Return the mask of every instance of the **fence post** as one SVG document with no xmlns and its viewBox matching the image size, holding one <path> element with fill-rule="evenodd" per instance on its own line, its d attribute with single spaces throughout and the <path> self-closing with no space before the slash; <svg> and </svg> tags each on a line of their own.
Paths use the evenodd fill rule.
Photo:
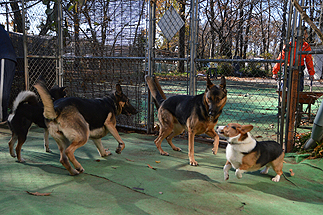
<svg viewBox="0 0 323 215">
<path fill-rule="evenodd" d="M 62 4 L 61 0 L 58 0 L 58 58 L 56 74 L 56 79 L 57 84 L 61 87 L 63 86 L 63 61 L 62 57 L 63 53 L 63 40 L 62 21 Z"/>
<path fill-rule="evenodd" d="M 294 144 L 294 140 L 295 118 L 295 114 L 297 103 L 297 95 L 299 79 L 298 70 L 292 70 L 292 74 L 291 75 L 292 79 L 291 79 L 290 94 L 290 100 L 288 108 L 289 111 L 287 112 L 289 113 L 288 118 L 289 118 L 288 125 L 288 132 L 286 146 L 285 152 L 291 152 L 293 148 Z"/>
<path fill-rule="evenodd" d="M 149 18 L 148 47 L 148 51 L 147 55 L 148 59 L 148 76 L 152 76 L 154 73 L 154 61 L 153 57 L 154 57 L 153 51 L 154 45 L 154 41 L 155 21 L 155 12 L 156 6 L 155 2 L 151 1 L 149 1 Z M 151 133 L 153 128 L 154 122 L 154 108 L 153 99 L 148 89 L 147 113 L 147 133 Z"/>
<path fill-rule="evenodd" d="M 197 13 L 198 15 L 198 1 L 196 0 L 191 0 L 191 19 L 190 44 L 190 69 L 189 88 L 189 95 L 195 95 L 196 91 L 196 67 L 195 63 L 196 55 L 197 33 L 197 28 L 198 18 Z"/>
<path fill-rule="evenodd" d="M 27 54 L 28 56 L 27 43 L 26 26 L 26 19 L 25 6 L 25 2 L 26 1 L 22 0 L 22 10 L 23 24 L 22 22 L 23 28 L 23 43 L 24 61 L 25 79 L 25 89 L 28 90 L 29 90 L 29 76 L 28 65 L 28 61 Z"/>
<path fill-rule="evenodd" d="M 301 56 L 299 52 L 302 50 L 303 39 L 302 38 L 303 34 L 302 29 L 302 16 L 303 15 L 299 14 L 298 23 L 298 29 L 296 26 L 297 17 L 296 16 L 297 12 L 294 6 L 294 11 L 292 35 L 292 39 L 290 59 L 290 68 L 289 81 L 288 79 L 289 85 L 289 89 L 287 105 L 288 105 L 287 118 L 286 129 L 285 133 L 286 137 L 285 146 L 285 152 L 291 152 L 294 146 L 295 126 L 295 114 L 297 107 L 298 103 L 299 77 L 299 72 L 301 61 Z M 297 43 L 295 48 L 295 37 L 297 34 Z M 295 63 L 293 57 L 293 56 L 295 56 Z M 301 4 L 303 5 L 303 0 Z"/>
</svg>

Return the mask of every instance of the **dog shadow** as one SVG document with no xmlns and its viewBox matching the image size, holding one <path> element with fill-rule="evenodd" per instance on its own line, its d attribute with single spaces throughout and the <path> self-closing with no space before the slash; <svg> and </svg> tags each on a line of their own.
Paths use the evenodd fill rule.
<svg viewBox="0 0 323 215">
<path fill-rule="evenodd" d="M 38 163 L 32 163 L 27 160 L 26 162 L 20 163 L 23 165 L 27 167 L 39 168 L 40 169 L 45 172 L 49 174 L 62 175 L 67 175 L 66 170 L 63 166 L 62 167 L 57 167 L 50 164 Z"/>
<path fill-rule="evenodd" d="M 286 172 L 282 175 L 279 182 L 274 182 L 270 180 L 275 176 L 275 173 L 271 174 L 261 174 L 260 170 L 256 172 L 244 173 L 245 174 L 252 175 L 252 177 L 261 177 L 261 180 L 268 180 L 266 181 L 259 181 L 252 183 L 243 183 L 244 178 L 236 180 L 240 181 L 229 182 L 236 185 L 249 187 L 250 189 L 271 195 L 276 196 L 293 201 L 313 203 L 316 202 L 322 202 L 322 198 L 316 194 L 315 184 L 309 185 L 309 188 L 305 188 L 297 186 L 297 184 L 293 183 L 290 179 L 290 174 Z M 232 177 L 230 173 L 230 178 L 235 177 L 234 172 Z M 312 193 L 313 195 L 309 194 Z"/>
</svg>

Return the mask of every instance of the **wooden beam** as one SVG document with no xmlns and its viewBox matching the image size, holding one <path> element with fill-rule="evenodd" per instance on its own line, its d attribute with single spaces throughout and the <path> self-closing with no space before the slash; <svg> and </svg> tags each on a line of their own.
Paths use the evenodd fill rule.
<svg viewBox="0 0 323 215">
<path fill-rule="evenodd" d="M 289 107 L 287 107 L 289 110 L 288 114 L 289 113 L 288 132 L 286 146 L 285 150 L 287 151 L 285 152 L 292 152 L 294 145 L 294 141 L 295 119 L 295 115 L 297 103 L 297 95 L 299 79 L 299 74 L 298 76 L 299 71 L 297 70 L 293 70 L 291 76 L 291 86 L 287 89 L 290 90 L 290 94 L 291 92 L 290 98 Z"/>
</svg>

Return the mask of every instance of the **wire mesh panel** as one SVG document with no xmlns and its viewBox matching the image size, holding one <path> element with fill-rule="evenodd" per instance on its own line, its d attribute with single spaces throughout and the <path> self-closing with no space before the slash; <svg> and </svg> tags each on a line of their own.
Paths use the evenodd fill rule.
<svg viewBox="0 0 323 215">
<path fill-rule="evenodd" d="M 129 1 L 89 1 L 84 4 L 76 2 L 73 4 L 67 2 L 63 2 L 64 26 L 64 51 L 63 55 L 64 77 L 64 85 L 68 87 L 68 95 L 87 98 L 92 98 L 103 97 L 108 93 L 115 90 L 116 84 L 121 84 L 123 92 L 128 96 L 131 102 L 139 112 L 136 116 L 126 116 L 120 115 L 117 119 L 118 125 L 138 129 L 144 129 L 146 122 L 146 110 L 144 81 L 146 42 L 146 5 L 145 1 Z"/>
</svg>

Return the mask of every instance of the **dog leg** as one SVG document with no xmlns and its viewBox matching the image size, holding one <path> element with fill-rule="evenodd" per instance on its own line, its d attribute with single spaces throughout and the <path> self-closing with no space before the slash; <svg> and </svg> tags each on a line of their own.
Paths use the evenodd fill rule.
<svg viewBox="0 0 323 215">
<path fill-rule="evenodd" d="M 90 131 L 88 125 L 83 118 L 84 117 L 78 117 L 79 121 L 75 119 L 74 124 L 75 127 L 70 130 L 69 132 L 65 132 L 64 134 L 66 138 L 66 140 L 72 143 L 65 149 L 65 153 L 69 160 L 74 166 L 76 170 L 80 173 L 81 173 L 85 170 L 84 169 L 81 165 L 76 159 L 74 154 L 75 150 L 85 145 L 89 138 L 89 135 Z M 62 122 L 61 124 L 62 128 L 64 125 Z M 66 127 L 63 131 L 67 131 Z"/>
<path fill-rule="evenodd" d="M 191 129 L 189 129 L 188 134 L 188 147 L 189 151 L 188 153 L 189 157 L 190 165 L 194 166 L 198 166 L 198 162 L 195 161 L 194 156 L 194 138 L 195 134 L 193 133 Z"/>
<path fill-rule="evenodd" d="M 16 148 L 16 152 L 18 161 L 22 163 L 26 161 L 21 157 L 21 150 L 22 146 L 26 140 L 27 136 L 26 138 L 26 135 L 21 135 L 23 136 L 18 137 L 18 142 Z"/>
<path fill-rule="evenodd" d="M 76 141 L 72 142 L 70 146 L 66 148 L 65 153 L 69 160 L 74 166 L 76 170 L 80 173 L 84 172 L 84 168 L 81 165 L 76 159 L 74 153 L 76 149 L 82 146 L 86 143 L 86 139 L 84 143 L 84 141 Z"/>
<path fill-rule="evenodd" d="M 155 144 L 161 155 L 169 156 L 169 153 L 165 152 L 161 147 L 161 144 L 164 139 L 169 136 L 172 131 L 172 127 L 171 129 L 170 127 L 161 125 L 159 133 L 159 136 L 154 140 Z"/>
<path fill-rule="evenodd" d="M 273 179 L 272 177 L 272 181 L 277 182 L 281 181 L 280 180 L 280 176 L 283 174 L 282 167 L 283 169 L 284 155 L 284 151 L 278 158 L 271 162 L 271 164 L 274 170 L 277 174 Z"/>
<path fill-rule="evenodd" d="M 46 151 L 47 152 L 51 153 L 52 152 L 50 148 L 49 147 L 49 132 L 47 128 L 44 128 L 44 147 Z"/>
<path fill-rule="evenodd" d="M 60 152 L 60 163 L 69 171 L 70 175 L 75 176 L 73 175 L 77 175 L 80 173 L 75 169 L 71 167 L 73 166 L 71 166 L 65 153 L 65 149 L 58 144 L 58 145 Z"/>
<path fill-rule="evenodd" d="M 228 161 L 226 161 L 226 163 L 223 169 L 224 173 L 224 180 L 228 180 L 229 178 L 229 170 L 230 170 L 232 166 L 230 162 Z"/>
<path fill-rule="evenodd" d="M 264 174 L 268 174 L 268 173 L 270 166 L 266 166 L 265 169 L 264 169 L 259 173 Z"/>
<path fill-rule="evenodd" d="M 121 154 L 122 150 L 125 148 L 125 144 L 121 138 L 114 124 L 112 123 L 107 123 L 106 121 L 105 125 L 106 127 L 112 135 L 117 141 L 119 143 L 117 149 L 116 147 L 116 151 L 114 151 L 118 154 Z"/>
<path fill-rule="evenodd" d="M 167 141 L 170 146 L 171 146 L 174 151 L 181 151 L 181 148 L 175 146 L 172 142 L 172 138 L 182 133 L 184 130 L 181 126 L 177 126 L 175 125 L 173 130 L 171 134 L 167 137 L 166 138 Z"/>
<path fill-rule="evenodd" d="M 13 132 L 12 131 L 12 136 L 9 142 L 8 141 L 10 155 L 14 158 L 16 157 L 16 154 L 14 150 L 14 145 L 18 138 L 18 136 Z"/>
<path fill-rule="evenodd" d="M 96 146 L 101 157 L 103 157 L 108 156 L 112 154 L 109 150 L 105 149 L 104 148 L 102 144 L 102 143 L 101 139 L 92 139 L 92 140 Z"/>
<path fill-rule="evenodd" d="M 219 141 L 219 135 L 213 130 L 215 129 L 212 129 L 206 132 L 206 134 L 212 138 L 214 139 L 212 151 L 213 154 L 216 155 L 218 151 Z"/>
</svg>

